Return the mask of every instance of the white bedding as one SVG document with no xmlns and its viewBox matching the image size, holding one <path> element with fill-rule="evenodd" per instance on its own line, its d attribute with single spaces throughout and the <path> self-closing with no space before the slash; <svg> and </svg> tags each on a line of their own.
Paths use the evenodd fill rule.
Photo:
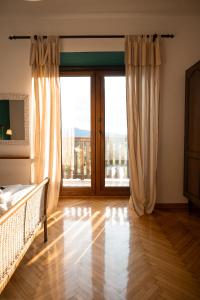
<svg viewBox="0 0 200 300">
<path fill-rule="evenodd" d="M 15 185 L 11 185 L 4 188 L 6 189 L 0 190 L 0 216 L 3 214 L 15 204 L 20 200 L 36 186 L 37 185 L 24 185 L 19 184 Z"/>
</svg>

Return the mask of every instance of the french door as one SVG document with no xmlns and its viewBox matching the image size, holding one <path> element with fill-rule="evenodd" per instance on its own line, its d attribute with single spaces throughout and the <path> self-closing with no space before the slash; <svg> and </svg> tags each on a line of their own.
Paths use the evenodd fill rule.
<svg viewBox="0 0 200 300">
<path fill-rule="evenodd" d="M 126 109 L 126 84 L 123 70 L 95 70 L 69 71 L 64 69 L 60 72 L 61 92 L 62 139 L 62 176 L 61 195 L 114 195 L 129 195 L 128 157 L 127 152 L 127 132 Z"/>
</svg>

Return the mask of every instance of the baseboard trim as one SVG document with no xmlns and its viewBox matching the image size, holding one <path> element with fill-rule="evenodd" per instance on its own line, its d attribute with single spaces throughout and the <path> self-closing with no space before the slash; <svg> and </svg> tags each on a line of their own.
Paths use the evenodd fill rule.
<svg viewBox="0 0 200 300">
<path fill-rule="evenodd" d="M 86 199 L 91 200 L 113 200 L 111 199 L 116 200 L 127 200 L 125 201 L 129 200 L 130 196 L 124 196 L 126 195 L 118 196 L 119 195 L 111 196 L 112 195 L 105 196 L 101 195 L 97 196 L 95 195 L 81 196 L 77 195 L 77 196 L 72 195 L 68 195 L 66 196 L 63 195 L 59 196 L 59 201 L 72 200 L 76 200 L 76 199 L 80 200 L 84 200 L 85 201 Z"/>
<path fill-rule="evenodd" d="M 187 210 L 188 208 L 188 204 L 186 203 L 156 203 L 155 208 L 155 209 L 170 210 L 181 210 L 179 209 Z"/>
</svg>

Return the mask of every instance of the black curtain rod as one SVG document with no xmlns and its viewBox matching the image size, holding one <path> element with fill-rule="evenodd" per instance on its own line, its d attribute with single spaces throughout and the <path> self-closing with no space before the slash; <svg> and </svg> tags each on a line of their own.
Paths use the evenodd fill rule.
<svg viewBox="0 0 200 300">
<path fill-rule="evenodd" d="M 64 39 L 81 39 L 102 38 L 106 39 L 106 38 L 110 39 L 125 38 L 125 35 L 60 35 L 59 38 Z M 23 39 L 29 39 L 32 37 L 30 36 L 10 36 L 8 37 L 10 40 Z M 174 34 L 162 34 L 160 35 L 159 35 L 162 38 L 174 38 Z M 153 34 L 153 39 L 155 39 L 159 36 L 158 35 L 159 34 Z M 47 38 L 46 34 L 43 38 Z M 36 38 L 37 38 L 37 35 L 33 36 Z M 147 35 L 148 38 L 151 35 Z"/>
</svg>

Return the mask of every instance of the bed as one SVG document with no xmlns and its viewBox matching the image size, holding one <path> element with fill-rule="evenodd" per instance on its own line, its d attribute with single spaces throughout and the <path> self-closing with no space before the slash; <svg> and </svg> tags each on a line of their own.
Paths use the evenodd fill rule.
<svg viewBox="0 0 200 300">
<path fill-rule="evenodd" d="M 12 194 L 13 198 L 11 207 L 7 210 L 3 211 L 3 206 L 1 206 L 0 223 L 0 295 L 6 285 L 34 239 L 42 225 L 44 226 L 44 242 L 47 242 L 47 217 L 46 213 L 47 199 L 47 192 L 49 180 L 47 177 L 40 184 L 27 188 L 26 191 L 21 192 L 17 189 L 18 197 L 17 201 L 16 193 Z"/>
</svg>

